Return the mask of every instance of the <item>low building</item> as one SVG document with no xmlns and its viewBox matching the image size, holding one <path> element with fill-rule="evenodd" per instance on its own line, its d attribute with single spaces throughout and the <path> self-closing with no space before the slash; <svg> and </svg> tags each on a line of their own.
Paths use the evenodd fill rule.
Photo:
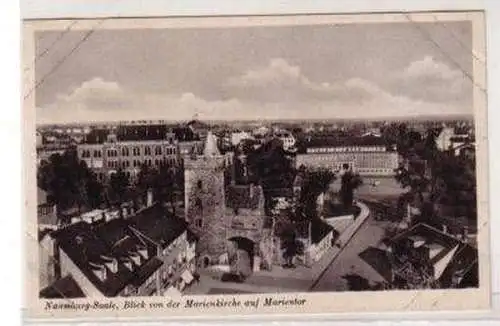
<svg viewBox="0 0 500 326">
<path fill-rule="evenodd" d="M 430 226 L 425 224 L 418 224 L 397 235 L 391 239 L 388 251 L 388 256 L 392 269 L 390 282 L 398 287 L 413 288 L 461 288 L 478 286 L 478 254 L 476 249 L 454 237 Z"/>
<path fill-rule="evenodd" d="M 441 151 L 452 150 L 463 145 L 473 142 L 469 133 L 465 129 L 461 131 L 461 128 L 452 128 L 446 127 L 441 130 L 435 141 L 436 143 L 436 147 Z"/>
<path fill-rule="evenodd" d="M 39 231 L 52 230 L 56 230 L 58 226 L 57 215 L 57 209 L 56 205 L 52 204 L 47 201 L 47 193 L 43 190 L 37 187 L 37 219 L 38 223 L 37 223 Z"/>
<path fill-rule="evenodd" d="M 242 140 L 251 139 L 253 139 L 253 136 L 249 133 L 244 131 L 241 131 L 237 132 L 232 132 L 230 136 L 230 142 L 232 146 L 238 146 Z"/>
<path fill-rule="evenodd" d="M 166 291 L 180 293 L 192 282 L 195 269 L 194 259 L 196 243 L 194 237 L 189 233 L 185 221 L 169 215 L 160 205 L 154 205 L 132 216 L 105 221 L 87 222 L 82 221 L 57 231 L 54 236 L 58 243 L 61 271 L 61 275 L 71 275 L 86 297 L 142 296 L 163 295 Z"/>
<path fill-rule="evenodd" d="M 296 162 L 297 167 L 303 166 L 317 168 L 326 168 L 336 172 L 341 171 L 343 164 L 348 164 L 351 170 L 358 173 L 363 176 L 393 176 L 398 166 L 398 162 L 399 158 L 397 152 L 388 149 L 383 138 L 371 136 L 361 137 L 346 137 L 342 138 L 334 137 L 317 137 L 309 136 L 300 142 Z"/>
</svg>

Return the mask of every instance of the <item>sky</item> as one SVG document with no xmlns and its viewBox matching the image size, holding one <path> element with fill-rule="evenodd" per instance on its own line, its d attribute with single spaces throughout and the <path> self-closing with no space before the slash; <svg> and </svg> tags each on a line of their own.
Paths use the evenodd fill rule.
<svg viewBox="0 0 500 326">
<path fill-rule="evenodd" d="M 39 84 L 36 93 L 37 123 L 55 123 L 151 119 L 184 120 L 196 117 L 202 120 L 311 119 L 408 117 L 418 115 L 435 115 L 472 114 L 472 39 L 471 22 L 427 23 L 393 23 L 298 26 L 169 29 L 97 30 L 70 55 L 71 49 L 85 37 L 86 31 L 54 32 L 37 32 L 35 76 Z M 65 61 L 54 69 L 65 55 Z"/>
</svg>

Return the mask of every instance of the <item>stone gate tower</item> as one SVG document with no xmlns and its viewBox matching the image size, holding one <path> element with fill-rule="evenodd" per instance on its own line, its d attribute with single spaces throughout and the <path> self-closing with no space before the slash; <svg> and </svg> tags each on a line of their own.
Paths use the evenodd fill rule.
<svg viewBox="0 0 500 326">
<path fill-rule="evenodd" d="M 227 228 L 230 226 L 230 218 L 225 215 L 225 200 L 224 177 L 225 160 L 223 155 L 221 155 L 217 147 L 217 139 L 210 131 L 207 136 L 203 152 L 199 153 L 194 152 L 190 157 L 186 157 L 184 162 L 185 174 L 185 217 L 191 229 L 199 238 L 197 246 L 197 261 L 200 266 L 206 266 L 211 263 L 216 263 L 227 252 L 226 235 Z"/>
</svg>

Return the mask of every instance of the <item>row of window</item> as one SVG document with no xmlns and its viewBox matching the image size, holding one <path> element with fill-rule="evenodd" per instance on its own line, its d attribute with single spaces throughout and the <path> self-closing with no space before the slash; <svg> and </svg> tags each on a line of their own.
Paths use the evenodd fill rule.
<svg viewBox="0 0 500 326">
<path fill-rule="evenodd" d="M 373 151 L 378 152 L 382 152 L 386 150 L 385 147 L 381 146 L 356 146 L 354 147 L 333 147 L 329 148 L 325 147 L 321 148 L 308 148 L 307 151 L 309 153 L 321 153 L 342 152 L 371 152 Z"/>
<path fill-rule="evenodd" d="M 107 167 L 110 168 L 124 168 L 124 169 L 132 167 L 137 168 L 141 167 L 142 165 L 153 166 L 157 167 L 167 165 L 172 165 L 176 163 L 176 159 L 174 158 L 165 158 L 163 159 L 157 159 L 153 160 L 151 159 L 147 159 L 142 161 L 140 160 L 134 160 L 130 161 L 126 160 L 119 162 L 121 161 L 108 161 L 107 163 Z"/>
<path fill-rule="evenodd" d="M 130 156 L 131 153 L 133 157 L 134 156 L 141 156 L 141 148 L 139 147 L 127 148 L 129 147 L 123 147 L 120 151 L 116 149 L 107 149 L 106 153 L 108 157 L 118 157 L 121 152 L 121 156 Z M 156 146 L 153 148 L 149 146 L 145 146 L 143 149 L 143 155 L 152 155 L 154 148 L 154 155 L 174 155 L 178 152 L 175 147 L 167 147 L 163 148 L 162 146 Z M 95 158 L 101 158 L 103 154 L 101 150 L 94 150 L 92 151 L 87 149 L 80 152 L 80 156 L 83 158 L 90 158 L 91 156 Z"/>
</svg>

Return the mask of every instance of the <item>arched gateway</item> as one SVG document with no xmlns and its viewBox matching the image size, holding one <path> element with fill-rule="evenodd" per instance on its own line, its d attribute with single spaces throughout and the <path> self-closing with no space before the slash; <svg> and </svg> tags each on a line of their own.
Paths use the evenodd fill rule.
<svg viewBox="0 0 500 326">
<path fill-rule="evenodd" d="M 235 236 L 228 239 L 230 243 L 228 247 L 228 254 L 230 269 L 232 273 L 242 275 L 246 277 L 247 276 L 251 275 L 254 269 L 254 261 L 256 253 L 256 243 L 252 240 L 246 237 L 239 236 Z"/>
</svg>

